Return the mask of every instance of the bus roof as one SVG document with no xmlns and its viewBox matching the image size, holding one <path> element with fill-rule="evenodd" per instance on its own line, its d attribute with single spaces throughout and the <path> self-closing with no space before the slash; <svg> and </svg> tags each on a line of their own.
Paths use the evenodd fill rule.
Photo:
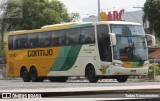
<svg viewBox="0 0 160 101">
<path fill-rule="evenodd" d="M 97 24 L 121 24 L 134 25 L 142 25 L 139 23 L 130 22 L 122 21 L 102 21 L 100 22 L 73 22 L 60 24 L 48 25 L 41 27 L 42 29 L 45 28 L 52 28 L 65 26 L 71 28 L 80 27 L 89 26 Z"/>
<path fill-rule="evenodd" d="M 102 22 L 97 22 L 97 24 L 120 24 L 133 25 L 140 25 L 142 24 L 133 22 L 121 21 L 100 21 Z"/>
<path fill-rule="evenodd" d="M 26 30 L 12 31 L 8 33 L 14 35 L 12 34 L 16 34 L 29 33 L 40 32 L 54 30 L 66 29 L 71 28 L 85 27 L 90 26 L 102 24 L 119 24 L 134 25 L 142 25 L 139 23 L 130 22 L 122 21 L 103 21 L 99 22 L 73 22 L 60 24 L 48 25 L 41 27 L 40 29 Z"/>
<path fill-rule="evenodd" d="M 43 26 L 40 28 L 48 28 L 53 27 L 66 26 L 78 24 L 80 24 L 80 22 L 71 22 L 69 23 L 65 23 L 59 24 L 49 25 Z"/>
</svg>

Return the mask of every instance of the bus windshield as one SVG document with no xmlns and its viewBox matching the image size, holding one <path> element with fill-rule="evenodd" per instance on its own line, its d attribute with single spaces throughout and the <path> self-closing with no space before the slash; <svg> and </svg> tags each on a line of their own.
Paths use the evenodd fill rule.
<svg viewBox="0 0 160 101">
<path fill-rule="evenodd" d="M 114 25 L 110 28 L 112 28 L 112 33 L 115 33 L 116 34 L 117 44 L 113 47 L 113 51 L 114 59 L 118 60 L 127 61 L 144 61 L 148 59 L 148 52 L 146 40 L 145 35 L 143 29 L 143 27 L 138 25 L 137 26 L 135 25 L 128 25 L 130 26 L 124 25 Z"/>
</svg>

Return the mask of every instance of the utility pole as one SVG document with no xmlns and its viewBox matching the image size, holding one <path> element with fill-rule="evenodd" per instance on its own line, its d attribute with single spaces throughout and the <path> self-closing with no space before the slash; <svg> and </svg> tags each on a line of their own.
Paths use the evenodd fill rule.
<svg viewBox="0 0 160 101">
<path fill-rule="evenodd" d="M 98 0 L 98 21 L 100 21 L 100 0 Z"/>
</svg>

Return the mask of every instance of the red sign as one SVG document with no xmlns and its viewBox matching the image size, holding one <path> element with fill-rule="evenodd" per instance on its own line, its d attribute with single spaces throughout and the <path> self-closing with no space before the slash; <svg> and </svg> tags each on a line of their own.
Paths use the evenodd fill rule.
<svg viewBox="0 0 160 101">
<path fill-rule="evenodd" d="M 122 14 L 124 13 L 124 9 L 123 9 L 118 12 L 116 11 L 110 12 L 109 11 L 107 15 L 105 12 L 101 12 L 100 17 L 101 17 L 101 21 L 123 21 L 122 18 Z"/>
<path fill-rule="evenodd" d="M 128 59 L 130 57 L 126 56 L 120 56 L 117 58 L 124 59 Z"/>
</svg>

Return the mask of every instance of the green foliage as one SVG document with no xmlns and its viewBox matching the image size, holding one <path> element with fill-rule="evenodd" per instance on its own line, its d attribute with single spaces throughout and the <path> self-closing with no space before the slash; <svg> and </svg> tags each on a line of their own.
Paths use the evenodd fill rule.
<svg viewBox="0 0 160 101">
<path fill-rule="evenodd" d="M 157 4 L 153 1 L 155 0 L 146 0 L 146 3 L 144 5 L 144 10 L 143 8 L 144 12 L 143 21 L 144 21 L 148 20 L 149 22 L 149 27 L 151 28 L 149 28 L 152 33 L 154 29 L 154 31 L 156 35 L 156 36 L 160 37 L 160 16 L 159 18 L 160 14 L 160 4 Z"/>
<path fill-rule="evenodd" d="M 155 70 L 155 76 L 160 75 L 160 66 L 155 64 L 150 64 L 149 67 L 149 71 L 148 75 L 149 79 L 153 79 L 154 77 L 154 68 Z"/>
<path fill-rule="evenodd" d="M 5 56 L 5 52 L 6 42 L 0 41 L 0 57 L 4 57 Z"/>
<path fill-rule="evenodd" d="M 75 13 L 69 14 L 64 4 L 58 0 L 9 0 L 7 4 L 7 7 L 4 14 L 4 18 L 2 20 L 2 36 L 4 31 L 19 30 L 25 30 L 36 29 L 40 28 L 45 25 L 56 24 L 58 23 L 69 22 L 79 18 L 79 14 L 77 13 Z"/>
<path fill-rule="evenodd" d="M 6 42 L 2 41 L 0 41 L 0 64 L 5 64 L 6 62 Z"/>
<path fill-rule="evenodd" d="M 71 15 L 70 16 L 72 21 L 79 21 L 80 16 L 79 13 L 71 13 Z"/>
</svg>

